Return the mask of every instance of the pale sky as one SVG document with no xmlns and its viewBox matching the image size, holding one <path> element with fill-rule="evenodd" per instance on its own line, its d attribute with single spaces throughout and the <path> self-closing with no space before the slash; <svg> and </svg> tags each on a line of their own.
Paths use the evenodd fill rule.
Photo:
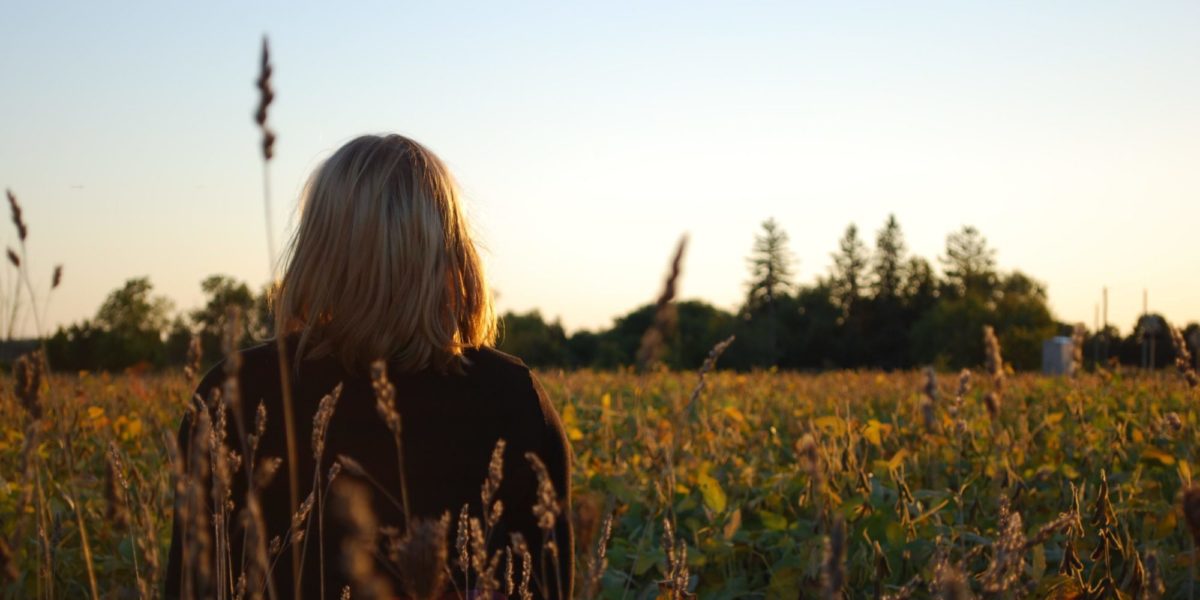
<svg viewBox="0 0 1200 600">
<path fill-rule="evenodd" d="M 294 226 L 297 194 L 307 173 L 341 143 L 360 133 L 396 131 L 425 143 L 448 161 L 462 185 L 502 309 L 539 309 L 572 329 L 608 326 L 614 317 L 654 298 L 677 237 L 691 233 L 681 293 L 732 309 L 743 298 L 747 255 L 760 222 L 774 216 L 788 233 L 802 283 L 827 272 L 837 240 L 852 221 L 871 239 L 890 212 L 898 216 L 911 250 L 933 260 L 942 250 L 947 232 L 975 224 L 997 250 L 1001 268 L 1019 268 L 1047 284 L 1056 317 L 1091 324 L 1102 286 L 1110 288 L 1110 320 L 1127 332 L 1140 311 L 1143 288 L 1149 288 L 1151 308 L 1178 322 L 1200 320 L 1200 206 L 1200 2 L 827 3 L 824 7 L 793 2 L 389 3 L 320 6 L 278 2 L 5 3 L 0 28 L 0 186 L 12 188 L 25 206 L 34 282 L 47 284 L 54 263 L 64 263 L 65 276 L 47 317 L 54 326 L 92 316 L 107 293 L 132 276 L 146 275 L 183 310 L 199 304 L 203 277 L 224 272 L 259 286 L 269 278 L 257 133 L 251 120 L 260 35 L 272 38 L 277 96 L 270 118 L 280 137 L 272 172 L 277 242 Z M 13 245 L 16 234 L 4 225 L 0 243 Z"/>
</svg>

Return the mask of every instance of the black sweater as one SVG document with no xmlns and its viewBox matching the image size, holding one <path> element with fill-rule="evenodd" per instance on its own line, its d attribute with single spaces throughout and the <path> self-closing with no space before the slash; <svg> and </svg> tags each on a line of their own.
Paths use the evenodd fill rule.
<svg viewBox="0 0 1200 600">
<path fill-rule="evenodd" d="M 388 369 L 401 419 L 408 505 L 415 517 L 436 518 L 448 511 L 454 516 L 450 533 L 450 562 L 455 563 L 454 535 L 460 507 L 468 504 L 471 516 L 481 516 L 481 489 L 497 439 L 505 439 L 503 478 L 497 497 L 503 502 L 503 516 L 490 537 L 493 550 L 509 542 L 511 533 L 520 532 L 534 557 L 534 575 L 546 584 L 548 597 L 558 597 L 557 573 L 565 597 L 570 597 L 573 577 L 572 532 L 570 522 L 570 450 L 558 415 L 529 369 L 518 359 L 489 348 L 466 351 L 463 374 L 441 374 L 428 370 L 408 374 Z M 312 444 L 313 418 L 321 398 L 341 382 L 344 387 L 329 424 L 320 469 L 322 481 L 339 454 L 353 458 L 396 499 L 401 497 L 397 454 L 392 433 L 376 411 L 375 394 L 368 373 L 349 373 L 331 358 L 303 362 L 294 372 L 292 391 L 300 502 L 312 488 L 315 465 Z M 284 460 L 272 482 L 259 494 L 268 539 L 284 536 L 291 523 L 286 442 L 276 346 L 270 342 L 241 352 L 240 410 L 245 428 L 252 433 L 259 402 L 267 409 L 266 428 L 257 452 L 257 458 L 276 457 Z M 544 538 L 531 510 L 537 499 L 537 479 L 524 454 L 533 451 L 546 465 L 562 510 L 553 533 L 559 552 L 558 566 L 543 576 L 539 552 Z M 340 552 L 345 532 L 328 502 L 324 513 L 325 599 L 337 599 L 346 583 Z M 229 534 L 234 582 L 240 574 L 243 532 L 236 517 L 244 506 L 247 483 L 244 470 L 233 473 Z M 302 569 L 303 598 L 320 598 L 317 520 L 314 513 Z M 177 511 L 166 576 L 166 596 L 180 595 L 184 536 Z M 284 548 L 271 573 L 278 600 L 293 598 L 290 549 Z M 375 487 L 370 487 L 373 507 L 379 523 L 404 528 L 403 511 Z M 212 369 L 199 383 L 196 394 L 205 400 L 225 381 L 223 362 Z M 179 432 L 179 447 L 186 463 L 192 436 L 193 418 L 185 416 Z M 245 457 L 232 413 L 228 419 L 228 446 Z M 374 570 L 390 576 L 396 595 L 404 596 L 401 584 L 378 559 Z M 455 580 L 461 592 L 463 575 L 455 569 Z M 343 469 L 338 477 L 353 477 Z"/>
</svg>

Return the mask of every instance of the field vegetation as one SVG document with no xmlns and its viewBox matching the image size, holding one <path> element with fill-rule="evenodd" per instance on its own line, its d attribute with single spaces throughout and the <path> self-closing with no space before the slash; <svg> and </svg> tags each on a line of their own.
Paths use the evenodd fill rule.
<svg viewBox="0 0 1200 600">
<path fill-rule="evenodd" d="M 820 374 L 711 372 L 702 376 L 692 372 L 541 372 L 540 377 L 559 407 L 575 452 L 574 511 L 578 538 L 579 590 L 594 597 L 813 598 L 1112 597 L 1188 597 L 1194 583 L 1192 528 L 1200 524 L 1196 497 L 1184 493 L 1192 483 L 1197 422 L 1195 391 L 1184 377 L 1114 371 L 1060 378 L 1008 374 L 997 361 L 995 369 L 956 374 L 853 372 Z M 88 597 L 93 587 L 101 597 L 154 597 L 161 581 L 177 472 L 172 466 L 174 435 L 191 390 L 184 373 L 115 376 L 85 373 L 28 379 L 35 367 L 7 381 L 0 404 L 0 513 L 3 518 L 5 597 Z"/>
</svg>

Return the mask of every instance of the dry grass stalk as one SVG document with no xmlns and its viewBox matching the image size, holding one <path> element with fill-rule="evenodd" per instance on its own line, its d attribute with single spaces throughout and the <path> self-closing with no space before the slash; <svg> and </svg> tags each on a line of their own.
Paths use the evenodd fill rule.
<svg viewBox="0 0 1200 600">
<path fill-rule="evenodd" d="M 986 570 L 981 576 L 984 590 L 988 592 L 1000 592 L 1015 588 L 1025 567 L 1026 542 L 1022 517 L 1019 512 L 1011 509 L 1006 496 L 1001 496 L 997 537 L 993 544 L 993 554 Z"/>
<path fill-rule="evenodd" d="M 608 566 L 607 551 L 607 546 L 611 537 L 613 520 L 613 515 L 611 511 L 604 519 L 600 531 L 600 535 L 593 553 L 587 558 L 587 570 L 583 579 L 584 598 L 595 598 L 599 595 L 601 578 L 606 571 Z"/>
<path fill-rule="evenodd" d="M 275 134 L 267 125 L 269 107 L 275 98 L 271 78 L 273 68 L 270 59 L 268 39 L 264 36 L 261 47 L 260 74 L 255 84 L 259 91 L 259 104 L 254 115 L 255 121 L 262 133 L 262 155 L 265 161 L 273 158 L 273 151 L 275 139 Z"/>
<path fill-rule="evenodd" d="M 558 502 L 552 481 L 545 465 L 537 455 L 528 451 L 525 456 L 534 470 L 537 480 L 537 499 L 533 508 L 533 514 L 537 518 L 539 528 L 546 532 L 552 531 L 556 520 L 561 513 L 561 507 Z"/>
<path fill-rule="evenodd" d="M 312 442 L 313 456 L 319 471 L 325 445 L 326 432 L 343 388 L 342 383 L 338 383 L 330 393 L 323 396 L 319 403 L 318 408 L 313 418 Z"/>
<path fill-rule="evenodd" d="M 255 413 L 254 431 L 247 436 L 248 452 L 249 459 L 247 464 L 257 465 L 256 459 L 258 447 L 266 430 L 267 412 L 264 403 L 260 400 Z"/>
<path fill-rule="evenodd" d="M 190 471 L 186 474 L 186 508 L 188 529 L 186 534 L 184 588 L 191 591 L 199 597 L 206 597 L 212 592 L 213 542 L 210 532 L 208 504 L 205 498 L 207 482 L 210 475 L 209 461 L 210 457 L 211 421 L 207 410 L 199 410 L 194 413 L 195 421 L 193 425 L 190 456 L 187 462 Z"/>
<path fill-rule="evenodd" d="M 15 196 L 11 190 L 5 190 L 11 213 L 11 220 L 17 230 L 19 240 L 23 243 L 27 237 L 28 229 L 23 219 L 23 212 Z"/>
<path fill-rule="evenodd" d="M 677 290 L 677 281 L 681 271 L 681 265 L 687 242 L 686 235 L 679 240 L 662 292 L 656 301 L 653 324 L 643 335 L 636 357 L 638 365 L 643 370 L 649 368 L 660 361 L 665 350 L 665 341 L 675 325 L 677 314 L 673 303 Z"/>
<path fill-rule="evenodd" d="M 735 340 L 735 336 L 732 335 L 716 344 L 710 351 L 701 366 L 698 372 L 698 380 L 696 386 L 694 387 L 684 408 L 689 413 L 691 417 L 695 418 L 699 399 L 706 386 L 706 377 L 708 373 L 714 369 L 717 361 L 720 357 Z"/>
<path fill-rule="evenodd" d="M 83 512 L 77 504 L 72 496 L 67 493 L 66 490 L 62 490 L 61 495 L 67 506 L 74 514 L 78 533 L 80 537 L 80 544 L 84 559 L 90 594 L 93 600 L 99 600 L 99 596 L 94 567 L 87 530 L 83 518 Z"/>
<path fill-rule="evenodd" d="M 1175 327 L 1169 327 L 1170 334 L 1176 357 L 1175 364 L 1178 371 L 1184 378 L 1192 389 L 1200 388 L 1200 378 L 1194 369 L 1192 357 L 1182 333 Z"/>
<path fill-rule="evenodd" d="M 273 68 L 271 63 L 268 40 L 264 35 L 260 61 L 260 73 L 256 83 L 259 94 L 259 102 L 253 117 L 262 134 L 263 195 L 268 251 L 268 270 L 273 280 L 276 267 L 275 246 L 272 219 L 269 163 L 274 154 L 275 134 L 267 125 L 269 109 L 275 97 L 271 77 Z M 281 391 L 288 471 L 289 499 L 290 510 L 294 513 L 298 510 L 299 496 L 294 418 L 288 352 L 284 332 L 277 332 L 275 340 Z M 301 553 L 299 546 L 292 546 L 292 561 L 293 585 L 296 600 L 300 598 Z"/>
<path fill-rule="evenodd" d="M 462 571 L 464 578 L 464 589 L 470 590 L 470 576 L 471 566 L 470 545 L 470 527 L 469 506 L 465 503 L 461 509 L 458 516 L 457 522 L 455 546 L 457 553 L 456 559 L 458 568 Z"/>
<path fill-rule="evenodd" d="M 511 545 L 512 553 L 521 558 L 522 569 L 520 582 L 517 586 L 517 593 L 519 600 L 533 600 L 533 595 L 531 587 L 532 581 L 532 569 L 533 559 L 523 538 L 520 533 L 513 533 L 511 536 Z"/>
<path fill-rule="evenodd" d="M 199 376 L 201 367 L 202 355 L 202 346 L 199 336 L 193 335 L 190 339 L 188 345 L 184 369 L 185 380 L 191 385 Z"/>
<path fill-rule="evenodd" d="M 496 579 L 495 575 L 499 565 L 499 553 L 489 557 L 482 524 L 479 519 L 473 517 L 469 519 L 471 565 L 476 573 L 476 587 L 485 597 L 489 597 L 491 593 L 499 589 L 499 585 Z"/>
<path fill-rule="evenodd" d="M 392 597 L 391 587 L 386 579 L 376 572 L 374 555 L 376 551 L 379 528 L 371 503 L 368 489 L 363 484 L 342 477 L 332 488 L 332 507 L 335 516 L 347 531 L 342 546 L 342 563 L 356 599 L 367 600 L 388 599 Z"/>
<path fill-rule="evenodd" d="M 324 591 L 326 576 L 325 572 L 324 537 L 324 510 L 325 502 L 321 476 L 323 456 L 328 428 L 343 389 L 343 385 L 340 381 L 331 392 L 322 397 L 313 418 L 313 427 L 311 443 L 313 449 L 314 465 L 313 485 L 309 497 L 316 497 L 318 527 L 319 579 L 319 587 Z M 329 486 L 340 469 L 336 462 L 331 468 L 331 473 L 325 486 Z M 308 540 L 306 539 L 301 555 L 307 552 Z M 305 524 L 305 531 L 311 522 L 306 517 Z"/>
<path fill-rule="evenodd" d="M 22 406 L 33 420 L 42 418 L 43 408 L 39 398 L 44 374 L 43 371 L 45 363 L 41 349 L 19 357 L 13 366 L 15 390 L 14 391 Z"/>
<path fill-rule="evenodd" d="M 446 511 L 440 519 L 416 519 L 408 525 L 404 536 L 393 545 L 389 553 L 391 559 L 398 567 L 406 594 L 416 600 L 428 600 L 440 597 L 446 584 L 445 575 L 447 568 L 450 513 Z"/>
<path fill-rule="evenodd" d="M 247 497 L 247 503 L 241 514 L 241 523 L 245 532 L 246 564 L 244 565 L 243 584 L 246 596 L 251 600 L 260 600 L 269 585 L 268 579 L 270 571 L 269 557 L 266 538 L 266 528 L 256 495 L 250 492 Z"/>
<path fill-rule="evenodd" d="M 515 592 L 514 575 L 514 555 L 510 546 L 505 546 L 505 561 L 504 586 L 503 593 L 510 598 Z"/>
<path fill-rule="evenodd" d="M 1181 503 L 1181 507 L 1186 525 L 1194 543 L 1200 546 L 1200 486 L 1194 485 L 1184 490 Z"/>
<path fill-rule="evenodd" d="M 993 387 L 984 397 L 985 405 L 993 420 L 997 419 L 1002 403 L 1002 397 L 1005 379 L 1005 369 L 999 341 L 995 334 L 994 329 L 989 325 L 984 325 L 983 331 L 987 373 L 992 377 Z"/>
<path fill-rule="evenodd" d="M 406 523 L 410 518 L 410 512 L 407 491 L 402 432 L 402 419 L 396 407 L 395 390 L 387 375 L 387 363 L 383 360 L 376 360 L 371 365 L 371 378 L 376 397 L 376 408 L 378 413 L 392 433 L 397 455 L 397 460 L 401 489 L 401 500 Z"/>
<path fill-rule="evenodd" d="M 1156 551 L 1150 550 L 1146 556 L 1144 564 L 1144 569 L 1146 573 L 1146 580 L 1141 594 L 1138 600 L 1156 600 L 1162 597 L 1166 593 L 1165 585 L 1162 579 L 1159 571 L 1158 558 Z"/>
<path fill-rule="evenodd" d="M 662 593 L 666 593 L 671 600 L 687 600 L 695 596 L 689 592 L 690 575 L 687 563 L 687 544 L 682 540 L 676 540 L 675 528 L 670 518 L 664 518 L 663 522 L 664 526 L 662 538 L 662 544 L 666 557 L 666 579 L 659 582 L 660 598 Z"/>
<path fill-rule="evenodd" d="M 845 571 L 846 537 L 844 520 L 840 516 L 834 519 L 829 535 L 825 541 L 825 547 L 821 573 L 822 597 L 826 600 L 837 600 L 844 597 L 842 591 L 845 585 Z"/>
<path fill-rule="evenodd" d="M 495 498 L 500 486 L 503 476 L 503 456 L 506 445 L 505 440 L 499 439 L 495 446 L 489 462 L 488 474 L 481 488 L 481 496 L 484 521 L 489 530 L 497 524 L 503 513 L 503 505 L 501 501 Z"/>
<path fill-rule="evenodd" d="M 128 493 L 129 485 L 121 469 L 115 448 L 111 448 L 106 454 L 106 464 L 105 495 L 106 508 L 105 517 L 107 521 L 117 527 L 129 526 Z"/>
<path fill-rule="evenodd" d="M 965 576 L 959 568 L 953 565 L 943 558 L 936 565 L 934 571 L 934 579 L 932 587 L 933 597 L 939 600 L 969 600 L 974 597 Z"/>
<path fill-rule="evenodd" d="M 936 419 L 935 410 L 938 398 L 938 392 L 936 375 L 936 371 L 930 366 L 925 369 L 925 384 L 923 388 L 923 398 L 920 405 L 924 427 L 927 432 L 931 434 L 936 433 Z"/>
<path fill-rule="evenodd" d="M 266 488 L 274 478 L 282 464 L 282 459 L 278 457 L 265 457 L 258 462 L 254 472 L 253 487 L 260 491 Z"/>
</svg>

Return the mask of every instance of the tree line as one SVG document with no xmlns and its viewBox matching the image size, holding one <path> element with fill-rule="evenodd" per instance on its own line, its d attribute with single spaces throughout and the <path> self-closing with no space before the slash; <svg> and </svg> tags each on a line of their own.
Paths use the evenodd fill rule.
<svg viewBox="0 0 1200 600">
<path fill-rule="evenodd" d="M 982 326 L 991 324 L 999 337 L 1007 359 L 1015 369 L 1038 369 L 1043 341 L 1056 335 L 1071 335 L 1075 325 L 1058 322 L 1048 309 L 1046 285 L 1019 271 L 1001 271 L 995 263 L 995 251 L 977 229 L 968 225 L 948 235 L 937 269 L 928 259 L 910 254 L 897 218 L 889 216 L 869 246 L 855 225 L 848 226 L 835 249 L 829 271 L 808 284 L 797 283 L 797 265 L 788 248 L 788 235 L 774 219 L 765 220 L 750 247 L 742 305 L 730 311 L 696 299 L 675 302 L 675 326 L 665 333 L 663 362 L 669 369 L 697 369 L 714 345 L 732 335 L 737 339 L 723 354 L 721 366 L 738 369 L 769 368 L 816 370 L 840 368 L 908 369 L 929 364 L 944 369 L 974 366 L 983 362 Z M 176 312 L 170 299 L 155 293 L 148 277 L 132 278 L 108 295 L 93 318 L 58 329 L 45 343 L 51 366 L 64 370 L 121 370 L 131 368 L 161 368 L 184 363 L 192 337 L 198 337 L 207 363 L 219 358 L 221 334 L 228 306 L 239 308 L 245 341 L 266 340 L 272 333 L 267 289 L 255 290 L 227 275 L 212 275 L 201 282 L 205 303 L 192 311 Z M 642 336 L 655 319 L 655 305 L 649 303 L 616 318 L 608 329 L 567 333 L 559 321 L 548 321 L 538 311 L 502 314 L 502 333 L 498 346 L 537 367 L 610 369 L 635 365 Z M 1122 337 L 1115 328 L 1085 334 L 1084 362 L 1173 365 L 1175 353 L 1162 316 L 1143 315 L 1130 335 Z M 1196 357 L 1200 327 L 1192 323 L 1183 333 Z"/>
<path fill-rule="evenodd" d="M 995 251 L 976 227 L 965 226 L 949 235 L 937 270 L 929 260 L 909 252 L 898 220 L 889 215 L 869 247 L 856 225 L 848 226 L 833 253 L 831 268 L 808 285 L 796 282 L 796 263 L 788 249 L 788 235 L 774 219 L 765 221 L 756 235 L 747 260 L 748 273 L 742 304 L 732 312 L 695 299 L 676 303 L 676 326 L 666 339 L 665 365 L 677 369 L 698 369 L 712 346 L 733 334 L 737 339 L 722 355 L 721 366 L 738 369 L 773 368 L 812 370 L 843 368 L 907 369 L 929 364 L 942 369 L 970 367 L 983 363 L 982 326 L 993 325 L 1013 369 L 1040 369 L 1043 340 L 1059 335 L 1071 336 L 1076 325 L 1058 322 L 1048 309 L 1046 285 L 1020 271 L 1002 271 L 996 266 Z M 547 321 L 538 311 L 503 315 L 504 332 L 500 347 L 538 366 L 568 368 L 614 368 L 634 365 L 642 334 L 654 320 L 655 306 L 649 303 L 617 318 L 609 329 L 567 334 L 559 321 Z M 1175 355 L 1164 317 L 1146 314 L 1125 337 L 1113 326 L 1102 332 L 1085 332 L 1082 352 L 1085 363 L 1140 365 L 1150 353 L 1157 368 L 1172 365 Z M 1193 323 L 1183 333 L 1194 357 L 1200 341 L 1200 326 Z"/>
</svg>

